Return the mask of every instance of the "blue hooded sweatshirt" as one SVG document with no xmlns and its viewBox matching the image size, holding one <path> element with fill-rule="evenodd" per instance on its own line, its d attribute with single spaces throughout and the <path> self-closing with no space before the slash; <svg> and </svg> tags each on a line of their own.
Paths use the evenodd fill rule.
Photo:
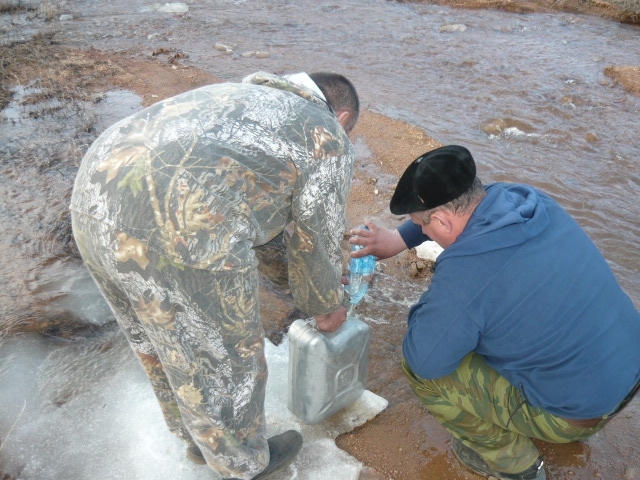
<svg viewBox="0 0 640 480">
<path fill-rule="evenodd" d="M 440 254 L 430 287 L 410 310 L 403 352 L 410 367 L 419 376 L 428 379 L 440 378 L 454 372 L 464 357 L 471 352 L 481 354 L 491 366 L 518 388 L 532 405 L 564 418 L 585 419 L 599 417 L 614 410 L 640 378 L 640 314 L 620 286 L 604 257 L 575 220 L 549 196 L 528 185 L 498 183 L 486 187 L 487 193 L 457 240 Z M 414 247 L 428 239 L 414 222 L 407 222 L 398 229 L 408 247 Z"/>
</svg>

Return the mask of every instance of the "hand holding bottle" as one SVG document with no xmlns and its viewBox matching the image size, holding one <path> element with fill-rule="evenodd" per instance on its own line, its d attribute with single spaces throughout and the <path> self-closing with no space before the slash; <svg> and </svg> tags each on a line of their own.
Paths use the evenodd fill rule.
<svg viewBox="0 0 640 480">
<path fill-rule="evenodd" d="M 373 222 L 369 222 L 367 225 L 352 229 L 350 232 L 352 236 L 349 242 L 353 245 L 357 244 L 362 248 L 351 258 L 369 255 L 374 255 L 379 261 L 397 255 L 408 248 L 397 229 L 392 229 L 378 226 Z"/>
<path fill-rule="evenodd" d="M 355 305 L 359 303 L 366 294 L 368 290 L 371 280 L 375 271 L 376 257 L 372 255 L 367 255 L 362 257 L 358 257 L 352 256 L 349 263 L 350 273 L 349 293 L 351 304 Z M 357 251 L 365 247 L 361 245 L 354 243 L 352 245 L 352 251 Z M 360 229 L 364 230 L 368 230 L 367 226 L 361 226 Z"/>
</svg>

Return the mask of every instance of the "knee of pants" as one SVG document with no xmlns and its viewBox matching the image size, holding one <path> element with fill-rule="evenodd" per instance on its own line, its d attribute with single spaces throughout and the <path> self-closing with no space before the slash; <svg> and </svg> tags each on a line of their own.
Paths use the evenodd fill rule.
<svg viewBox="0 0 640 480">
<path fill-rule="evenodd" d="M 402 365 L 403 371 L 415 393 L 421 397 L 424 395 L 437 395 L 440 393 L 435 380 L 425 379 L 416 375 L 405 360 L 403 360 Z"/>
</svg>

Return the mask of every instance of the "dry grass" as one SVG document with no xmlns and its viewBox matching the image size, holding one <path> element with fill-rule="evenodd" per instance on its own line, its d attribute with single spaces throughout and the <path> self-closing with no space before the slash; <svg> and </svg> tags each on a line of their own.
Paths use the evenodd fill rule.
<svg viewBox="0 0 640 480">
<path fill-rule="evenodd" d="M 0 445 L 0 453 L 4 447 L 5 443 L 11 434 L 15 427 L 18 422 L 22 416 L 24 412 L 26 405 L 26 400 L 25 400 L 22 408 L 17 418 L 9 431 L 4 439 Z"/>
<path fill-rule="evenodd" d="M 0 14 L 12 14 L 25 11 L 33 10 L 33 7 L 26 3 L 19 0 L 0 0 Z"/>
<path fill-rule="evenodd" d="M 22 73 L 28 65 L 30 69 L 45 65 L 50 40 L 41 35 L 36 35 L 31 41 L 23 43 L 16 43 L 0 46 L 0 109 L 5 108 L 12 98 L 12 93 L 11 89 L 12 85 L 20 84 L 24 85 L 28 84 L 22 80 Z"/>
<path fill-rule="evenodd" d="M 61 6 L 59 2 L 54 2 L 47 0 L 42 3 L 39 8 L 39 12 L 45 19 L 45 21 L 52 21 L 59 18 L 62 10 Z"/>
<path fill-rule="evenodd" d="M 0 0 L 0 14 L 15 14 L 27 12 L 36 12 L 40 15 L 47 21 L 52 21 L 58 18 L 62 11 L 62 7 L 59 1 L 46 0 L 38 5 L 31 2 L 27 2 L 20 0 Z"/>
<path fill-rule="evenodd" d="M 640 14 L 640 0 L 610 0 L 610 4 L 611 3 L 623 9 L 633 13 Z"/>
<path fill-rule="evenodd" d="M 37 86 L 38 92 L 26 97 L 23 102 L 33 103 L 54 98 L 63 102 L 76 100 L 95 101 L 96 85 L 101 85 L 110 78 L 122 73 L 122 69 L 107 59 L 89 59 L 81 52 L 65 49 L 53 44 L 52 40 L 54 34 L 38 35 L 27 42 L 0 46 L 0 110 L 10 102 L 12 95 L 12 85 Z"/>
</svg>

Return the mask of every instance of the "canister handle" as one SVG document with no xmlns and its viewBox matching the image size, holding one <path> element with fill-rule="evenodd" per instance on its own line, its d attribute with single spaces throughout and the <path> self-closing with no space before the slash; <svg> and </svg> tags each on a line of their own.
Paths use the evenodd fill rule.
<svg viewBox="0 0 640 480">
<path fill-rule="evenodd" d="M 314 318 L 312 317 L 304 320 L 304 322 L 312 329 L 330 338 L 335 335 L 339 334 L 344 327 L 346 323 L 350 320 L 349 316 L 345 321 L 336 331 L 332 332 L 324 331 L 320 330 L 316 323 Z"/>
</svg>

